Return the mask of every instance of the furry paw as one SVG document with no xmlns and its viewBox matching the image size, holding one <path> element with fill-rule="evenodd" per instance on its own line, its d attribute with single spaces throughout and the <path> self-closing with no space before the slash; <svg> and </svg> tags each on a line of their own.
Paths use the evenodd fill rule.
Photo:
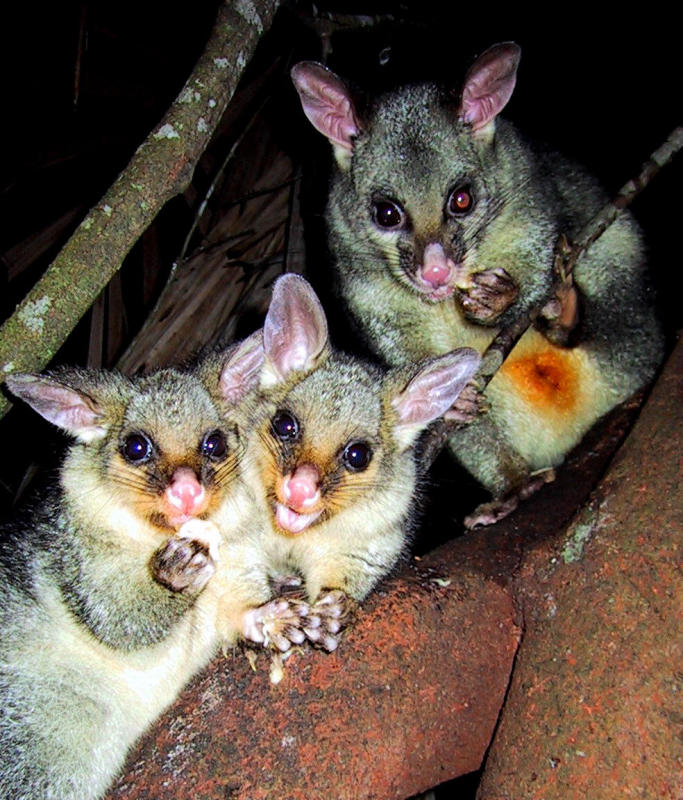
<svg viewBox="0 0 683 800">
<path fill-rule="evenodd" d="M 355 603 L 344 591 L 337 589 L 323 590 L 311 608 L 303 627 L 307 639 L 314 645 L 322 648 L 330 652 L 338 647 L 340 635 L 352 617 L 356 607 Z"/>
<path fill-rule="evenodd" d="M 453 421 L 465 424 L 470 423 L 488 410 L 488 404 L 482 390 L 480 390 L 475 377 L 464 388 L 453 405 L 444 415 L 444 419 Z"/>
<path fill-rule="evenodd" d="M 492 501 L 480 504 L 473 512 L 464 519 L 464 526 L 469 529 L 491 525 L 499 521 L 516 509 L 519 503 L 519 497 L 516 495 L 505 499 Z"/>
<path fill-rule="evenodd" d="M 507 272 L 498 268 L 475 273 L 471 275 L 468 287 L 459 291 L 461 306 L 467 317 L 477 322 L 484 323 L 492 323 L 506 310 L 510 307 L 517 297 L 519 292 L 518 288 Z"/>
<path fill-rule="evenodd" d="M 302 627 L 310 612 L 310 605 L 299 600 L 282 598 L 271 601 L 261 606 L 251 609 L 244 614 L 242 632 L 245 638 L 269 648 L 282 652 L 289 650 L 292 645 L 304 643 L 306 636 Z"/>
<path fill-rule="evenodd" d="M 278 596 L 283 595 L 287 595 L 293 593 L 299 594 L 298 590 L 299 590 L 302 584 L 302 579 L 295 575 L 277 575 L 270 577 L 270 585 L 274 595 Z"/>
<path fill-rule="evenodd" d="M 150 569 L 155 580 L 172 591 L 181 593 L 198 594 L 205 586 L 214 573 L 216 568 L 214 560 L 211 556 L 209 547 L 205 542 L 193 539 L 177 537 L 172 537 L 153 554 L 150 564 Z"/>
</svg>

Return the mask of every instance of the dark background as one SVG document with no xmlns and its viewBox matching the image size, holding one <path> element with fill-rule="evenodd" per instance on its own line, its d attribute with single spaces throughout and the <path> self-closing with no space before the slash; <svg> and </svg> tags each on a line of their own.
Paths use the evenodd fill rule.
<svg viewBox="0 0 683 800">
<path fill-rule="evenodd" d="M 63 1 L 57 4 L 3 4 L 0 15 L 3 144 L 0 159 L 0 318 L 6 317 L 58 251 L 72 229 L 102 195 L 177 94 L 201 52 L 213 22 L 217 1 L 92 3 Z M 617 190 L 677 125 L 683 124 L 678 22 L 646 5 L 628 13 L 615 5 L 608 18 L 597 21 L 592 9 L 555 5 L 553 14 L 511 9 L 503 13 L 489 4 L 437 3 L 317 3 L 320 13 L 392 15 L 369 31 L 338 33 L 332 37 L 328 65 L 356 85 L 381 89 L 406 80 L 433 78 L 456 86 L 477 54 L 496 41 L 515 40 L 523 48 L 517 88 L 504 113 L 530 135 L 548 142 L 589 166 L 610 190 Z M 683 220 L 680 188 L 683 171 L 680 155 L 635 202 L 633 210 L 645 230 L 651 253 L 652 271 L 662 317 L 671 343 L 681 321 L 676 289 L 681 269 L 680 231 Z M 310 166 L 312 157 L 326 161 L 329 147 L 304 119 L 295 94 L 285 75 L 271 120 L 281 136 L 283 148 Z M 284 8 L 268 37 L 269 52 L 283 52 L 293 61 L 320 58 L 320 40 L 305 21 L 312 7 L 301 4 Z M 61 231 L 41 257 L 10 283 L 4 253 L 42 230 L 70 209 L 78 209 L 72 226 Z M 160 246 L 168 267 L 177 253 L 190 221 L 187 210 L 173 207 L 164 212 L 167 222 Z M 38 448 L 35 437 L 13 437 L 9 447 L 5 428 L 1 431 L 7 476 L 19 447 Z M 443 788 L 438 797 L 470 798 L 477 779 L 472 775 Z M 77 333 L 60 358 L 81 363 L 86 350 Z M 311 182 L 311 198 L 302 201 L 314 210 L 323 201 L 324 181 Z M 143 322 L 147 309 L 142 305 L 129 313 L 130 335 Z M 18 425 L 43 426 L 34 414 L 27 411 Z M 80 42 L 82 49 L 77 95 L 74 88 Z M 4 487 L 0 476 L 0 493 L 6 501 L 16 486 Z"/>
<path fill-rule="evenodd" d="M 3 4 L 0 18 L 2 71 L 3 147 L 0 159 L 0 254 L 78 202 L 86 209 L 97 201 L 178 92 L 201 51 L 213 21 L 217 0 L 169 3 L 90 3 L 67 1 L 47 6 Z M 488 5 L 405 3 L 317 3 L 321 12 L 389 14 L 395 19 L 369 32 L 335 34 L 328 64 L 345 77 L 361 85 L 384 87 L 405 79 L 436 77 L 456 86 L 475 55 L 496 41 L 516 40 L 523 49 L 517 87 L 505 113 L 531 135 L 549 142 L 591 167 L 609 188 L 617 190 L 676 124 L 682 124 L 680 48 L 673 19 L 642 9 L 598 21 L 587 11 L 553 16 L 516 9 L 501 13 Z M 668 328 L 675 329 L 680 321 L 671 279 L 679 270 L 677 226 L 681 217 L 680 194 L 681 164 L 668 167 L 632 207 L 645 229 L 652 252 L 653 270 Z M 273 122 L 282 128 L 283 146 L 325 152 L 325 144 L 304 120 L 288 81 L 282 85 L 282 118 Z M 294 60 L 319 57 L 317 38 L 298 19 L 295 11 L 311 10 L 305 3 L 284 10 L 271 38 L 280 36 L 282 49 Z M 74 76 L 81 29 L 85 31 L 78 96 L 74 98 Z M 381 51 L 391 53 L 387 65 L 380 65 Z M 1 308 L 6 316 L 14 307 L 6 299 Z M 0 271 L 0 286 L 6 286 L 6 278 Z"/>
</svg>

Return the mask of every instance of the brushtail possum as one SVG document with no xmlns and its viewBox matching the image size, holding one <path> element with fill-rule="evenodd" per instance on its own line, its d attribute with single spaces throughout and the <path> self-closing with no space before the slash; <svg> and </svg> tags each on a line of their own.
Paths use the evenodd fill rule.
<svg viewBox="0 0 683 800">
<path fill-rule="evenodd" d="M 481 363 L 477 352 L 464 348 L 405 367 L 385 370 L 330 348 L 326 318 L 316 294 L 304 279 L 291 273 L 277 280 L 263 330 L 264 361 L 251 405 L 243 404 L 249 419 L 243 468 L 263 518 L 262 540 L 253 550 L 266 554 L 260 582 L 265 600 L 269 577 L 295 574 L 302 577 L 311 607 L 303 626 L 308 639 L 331 651 L 337 646 L 337 637 L 352 609 L 393 568 L 407 544 L 416 510 L 417 478 L 413 447 L 420 433 L 451 406 Z"/>
<path fill-rule="evenodd" d="M 261 622 L 252 608 L 241 618 L 222 621 L 222 601 L 231 584 L 230 536 L 239 542 L 253 505 L 237 469 L 242 449 L 234 425 L 218 407 L 197 375 L 170 368 L 133 381 L 117 373 L 64 368 L 46 376 L 15 374 L 6 378 L 8 389 L 73 438 L 59 472 L 59 482 L 20 516 L 6 523 L 0 542 L 0 572 L 4 593 L 0 616 L 0 798 L 10 800 L 91 800 L 101 796 L 123 763 L 128 748 L 224 641 L 231 641 Z M 234 365 L 229 354 L 218 380 L 230 405 L 240 400 L 238 383 L 232 379 Z"/>
<path fill-rule="evenodd" d="M 529 142 L 509 123 L 499 117 L 515 86 L 520 50 L 515 43 L 502 43 L 484 52 L 470 68 L 458 93 L 430 83 L 408 86 L 380 97 L 366 109 L 358 106 L 344 82 L 320 64 L 305 61 L 293 67 L 292 76 L 307 118 L 332 144 L 336 163 L 329 196 L 327 221 L 337 286 L 350 315 L 372 350 L 390 365 L 402 365 L 464 345 L 483 352 L 500 329 L 545 302 L 538 329 L 528 331 L 485 391 L 491 411 L 454 434 L 448 444 L 455 456 L 493 495 L 493 501 L 481 507 L 465 521 L 470 526 L 495 522 L 544 481 L 596 420 L 650 380 L 662 355 L 662 339 L 645 282 L 646 259 L 640 233 L 633 219 L 625 212 L 583 255 L 574 269 L 574 288 L 546 301 L 554 283 L 553 254 L 559 235 L 574 236 L 608 200 L 597 180 L 563 157 Z"/>
</svg>

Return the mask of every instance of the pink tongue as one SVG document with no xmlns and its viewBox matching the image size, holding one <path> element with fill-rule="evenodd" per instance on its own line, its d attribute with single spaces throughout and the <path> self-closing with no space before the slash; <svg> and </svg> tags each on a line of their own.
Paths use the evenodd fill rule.
<svg viewBox="0 0 683 800">
<path fill-rule="evenodd" d="M 299 533 L 306 529 L 310 524 L 319 514 L 300 514 L 283 505 L 278 503 L 276 507 L 276 519 L 279 526 L 290 533 Z"/>
</svg>

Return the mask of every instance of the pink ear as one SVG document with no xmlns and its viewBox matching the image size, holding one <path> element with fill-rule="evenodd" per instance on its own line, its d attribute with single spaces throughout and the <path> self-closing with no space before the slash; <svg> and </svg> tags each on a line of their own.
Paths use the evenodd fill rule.
<svg viewBox="0 0 683 800">
<path fill-rule="evenodd" d="M 271 302 L 264 325 L 263 336 L 265 354 L 281 379 L 287 378 L 291 372 L 308 371 L 314 367 L 327 344 L 328 334 L 326 318 L 319 300 L 309 283 L 299 275 L 290 273 L 282 276 L 275 283 Z"/>
<path fill-rule="evenodd" d="M 219 381 L 219 388 L 224 399 L 231 405 L 237 405 L 249 391 L 257 386 L 264 361 L 263 338 L 263 332 L 259 330 L 237 345 L 231 350 L 222 370 Z"/>
<path fill-rule="evenodd" d="M 516 82 L 516 74 L 521 54 L 521 48 L 513 42 L 509 42 L 494 45 L 485 51 L 469 69 L 465 79 L 458 114 L 461 119 L 471 125 L 473 130 L 480 130 L 493 121 L 510 99 Z"/>
<path fill-rule="evenodd" d="M 11 374 L 6 379 L 7 385 L 11 391 L 27 403 L 38 413 L 48 421 L 60 428 L 86 441 L 104 436 L 106 429 L 102 426 L 101 415 L 97 404 L 91 397 L 49 377 L 30 374 Z"/>
<path fill-rule="evenodd" d="M 399 394 L 393 399 L 393 405 L 398 415 L 397 438 L 406 445 L 423 429 L 434 420 L 445 413 L 453 404 L 469 380 L 473 377 L 481 362 L 481 358 L 475 350 L 468 348 L 460 348 L 442 356 L 430 359 Z"/>
<path fill-rule="evenodd" d="M 300 98 L 304 112 L 314 127 L 334 144 L 351 152 L 354 138 L 358 134 L 360 127 L 357 121 L 351 97 L 347 87 L 337 76 L 321 64 L 306 61 L 295 65 L 291 71 L 291 76 Z"/>
</svg>

